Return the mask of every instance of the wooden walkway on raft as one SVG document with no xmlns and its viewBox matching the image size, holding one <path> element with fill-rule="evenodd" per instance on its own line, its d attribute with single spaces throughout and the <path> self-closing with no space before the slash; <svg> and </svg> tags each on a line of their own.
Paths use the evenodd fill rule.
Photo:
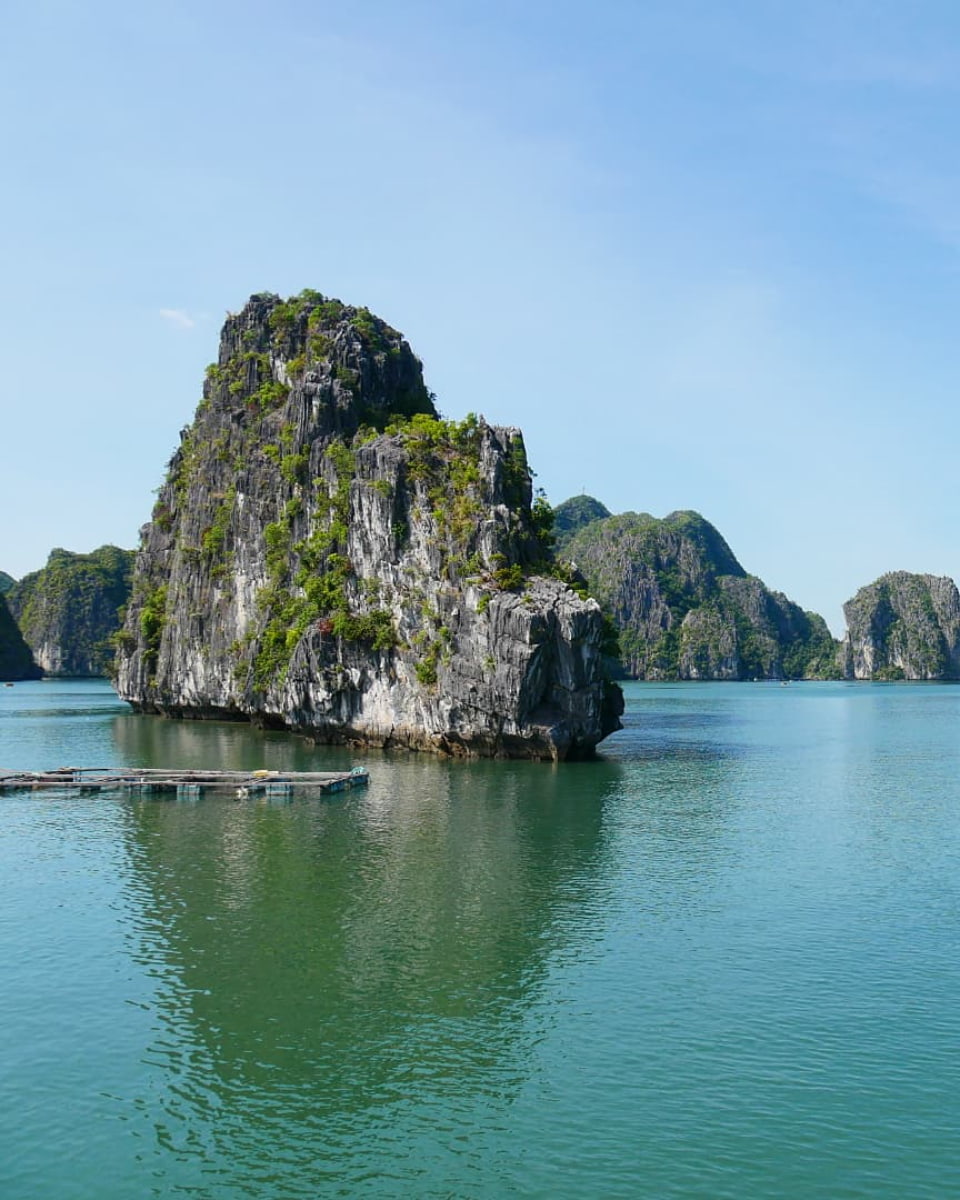
<svg viewBox="0 0 960 1200">
<path fill-rule="evenodd" d="M 21 771 L 0 769 L 0 791 L 54 789 L 83 793 L 118 791 L 141 795 L 154 794 L 174 794 L 181 797 L 194 797 L 209 793 L 231 793 L 237 798 L 337 792 L 367 785 L 370 776 L 364 767 L 341 772 L 287 772 L 264 770 L 250 772 L 222 770 L 189 770 L 154 768 L 88 768 L 62 767 L 47 771 Z"/>
</svg>

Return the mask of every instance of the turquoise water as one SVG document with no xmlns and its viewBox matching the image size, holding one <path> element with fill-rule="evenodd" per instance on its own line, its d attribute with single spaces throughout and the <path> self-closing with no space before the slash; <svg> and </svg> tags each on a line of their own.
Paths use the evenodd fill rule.
<svg viewBox="0 0 960 1200">
<path fill-rule="evenodd" d="M 309 748 L 295 739 L 236 726 L 169 722 L 130 715 L 101 682 L 77 680 L 0 688 L 0 767 L 130 764 L 324 768 L 364 761 L 373 775 L 369 791 L 293 802 L 0 795 L 0 956 L 5 984 L 0 1039 L 0 1197 L 163 1197 L 939 1197 L 960 1195 L 960 925 L 960 687 L 909 685 L 628 685 L 626 725 L 594 764 L 463 763 Z"/>
</svg>

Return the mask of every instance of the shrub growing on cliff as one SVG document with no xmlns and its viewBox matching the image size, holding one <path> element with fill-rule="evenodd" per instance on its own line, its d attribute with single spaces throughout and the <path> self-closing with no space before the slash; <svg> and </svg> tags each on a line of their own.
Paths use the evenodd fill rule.
<svg viewBox="0 0 960 1200">
<path fill-rule="evenodd" d="M 541 551 L 544 556 L 548 557 L 553 549 L 555 541 L 554 530 L 555 514 L 542 489 L 539 489 L 531 507 L 531 519 L 534 532 Z"/>
<path fill-rule="evenodd" d="M 144 658 L 150 661 L 156 661 L 164 627 L 167 619 L 167 586 L 161 583 L 145 598 L 140 614 L 140 631 L 145 645 Z"/>
</svg>

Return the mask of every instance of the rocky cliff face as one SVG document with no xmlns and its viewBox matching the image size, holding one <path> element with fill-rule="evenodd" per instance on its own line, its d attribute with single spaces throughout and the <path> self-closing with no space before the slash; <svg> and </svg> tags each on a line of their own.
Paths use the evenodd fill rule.
<svg viewBox="0 0 960 1200">
<path fill-rule="evenodd" d="M 735 680 L 739 679 L 823 677 L 837 673 L 837 645 L 821 617 L 805 611 L 745 572 L 718 531 L 695 512 L 678 512 L 660 520 L 645 514 L 628 513 L 588 522 L 565 543 L 563 552 L 582 571 L 592 591 L 610 613 L 619 631 L 621 661 L 626 674 L 642 679 Z"/>
<path fill-rule="evenodd" d="M 370 313 L 307 291 L 287 302 L 262 294 L 224 324 L 218 362 L 209 368 L 197 419 L 184 433 L 142 541 L 118 657 L 118 692 L 140 710 L 186 716 L 235 716 L 304 732 L 318 739 L 476 754 L 560 758 L 587 753 L 618 724 L 623 699 L 602 672 L 603 623 L 597 602 L 583 599 L 550 573 L 548 530 L 532 496 L 521 434 L 471 418 L 459 423 L 439 420 L 418 363 L 401 335 Z"/>
<path fill-rule="evenodd" d="M 0 594 L 0 681 L 8 682 L 39 678 L 43 672 L 34 661 L 30 649 L 24 640 L 3 596 Z"/>
<path fill-rule="evenodd" d="M 114 639 L 120 628 L 123 607 L 129 599 L 134 553 L 105 545 L 89 554 L 75 554 L 62 549 L 52 550 L 45 567 L 26 576 L 13 586 L 7 598 L 22 633 L 36 660 L 47 674 L 62 676 L 96 676 L 109 674 L 114 658 Z"/>
<path fill-rule="evenodd" d="M 842 652 L 844 673 L 847 678 L 927 680 L 960 678 L 960 597 L 953 581 L 946 577 L 895 572 L 887 574 L 860 590 L 844 607 L 847 629 Z"/>
</svg>

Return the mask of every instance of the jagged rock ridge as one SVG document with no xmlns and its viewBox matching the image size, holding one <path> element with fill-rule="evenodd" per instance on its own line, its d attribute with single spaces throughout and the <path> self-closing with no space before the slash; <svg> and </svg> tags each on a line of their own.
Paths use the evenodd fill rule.
<svg viewBox="0 0 960 1200">
<path fill-rule="evenodd" d="M 46 674 L 60 676 L 103 676 L 110 673 L 114 657 L 114 640 L 120 628 L 123 608 L 129 598 L 134 552 L 107 545 L 87 554 L 78 554 L 59 548 L 52 550 L 44 567 L 23 577 L 11 590 L 7 598 L 21 631 L 35 658 Z"/>
<path fill-rule="evenodd" d="M 9 609 L 5 598 L 0 594 L 0 681 L 8 682 L 39 678 L 42 674 L 40 667 L 35 663 L 29 647 L 26 643 Z"/>
<path fill-rule="evenodd" d="M 842 650 L 844 676 L 851 679 L 909 680 L 960 679 L 960 597 L 956 586 L 951 578 L 900 572 L 887 573 L 857 592 L 856 596 L 843 606 L 847 627 Z"/>
<path fill-rule="evenodd" d="M 289 301 L 258 294 L 223 327 L 218 361 L 209 370 L 195 421 L 184 433 L 141 543 L 126 624 L 118 642 L 118 694 L 141 710 L 186 716 L 235 716 L 302 731 L 318 739 L 480 754 L 559 758 L 586 753 L 618 725 L 623 700 L 602 669 L 603 620 L 598 606 L 550 575 L 549 514 L 531 503 L 530 477 L 521 434 L 471 418 L 459 423 L 439 420 L 419 363 L 400 334 L 367 311 L 306 291 Z"/>
<path fill-rule="evenodd" d="M 696 512 L 675 512 L 660 520 L 647 514 L 628 513 L 588 521 L 564 543 L 563 551 L 584 575 L 591 590 L 611 616 L 619 632 L 620 658 L 625 673 L 638 679 L 668 679 L 735 680 L 739 679 L 825 677 L 837 675 L 837 646 L 821 616 L 805 612 L 779 592 L 770 591 L 758 578 L 748 575 L 718 531 Z"/>
</svg>

